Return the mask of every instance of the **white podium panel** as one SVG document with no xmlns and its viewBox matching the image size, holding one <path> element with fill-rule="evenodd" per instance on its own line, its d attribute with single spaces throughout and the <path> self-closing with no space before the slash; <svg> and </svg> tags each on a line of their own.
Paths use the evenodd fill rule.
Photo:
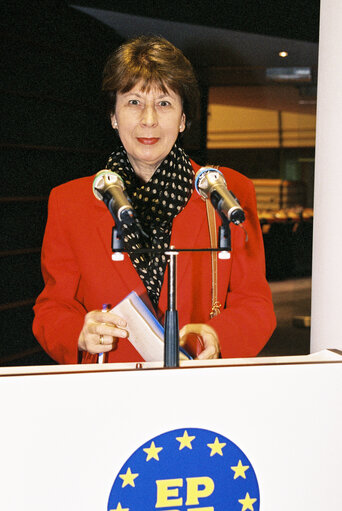
<svg viewBox="0 0 342 511">
<path fill-rule="evenodd" d="M 173 430 L 186 431 L 194 436 L 202 434 L 200 430 L 214 432 L 222 448 L 208 450 L 208 457 L 212 462 L 224 454 L 223 437 L 234 443 L 248 457 L 250 474 L 254 469 L 261 495 L 243 494 L 232 508 L 224 502 L 212 504 L 216 489 L 214 478 L 205 473 L 205 466 L 200 469 L 201 481 L 196 483 L 192 499 L 188 493 L 194 478 L 180 476 L 173 465 L 167 483 L 154 480 L 151 488 L 146 487 L 146 493 L 156 492 L 155 505 L 146 507 L 146 511 L 204 510 L 275 511 L 340 509 L 340 485 L 342 473 L 342 358 L 331 356 L 332 360 L 318 361 L 309 357 L 282 359 L 283 363 L 262 359 L 214 362 L 204 367 L 196 363 L 177 369 L 144 369 L 115 369 L 113 365 L 104 369 L 92 366 L 82 367 L 79 373 L 79 366 L 47 368 L 0 369 L 1 420 L 0 425 L 1 454 L 0 459 L 0 509 L 6 511 L 99 511 L 112 509 L 135 511 L 125 500 L 109 505 L 109 498 L 113 484 L 119 474 L 125 474 L 120 480 L 131 489 L 137 489 L 140 475 L 129 476 L 121 470 L 126 461 L 147 441 L 151 449 L 153 438 Z M 196 443 L 178 441 L 177 454 L 195 451 Z M 162 466 L 162 452 L 151 454 L 148 463 Z M 237 472 L 227 464 L 227 472 L 234 478 Z M 163 485 L 164 497 L 158 497 L 158 491 Z M 165 467 L 160 480 L 165 481 Z M 241 481 L 245 473 L 240 471 Z"/>
</svg>

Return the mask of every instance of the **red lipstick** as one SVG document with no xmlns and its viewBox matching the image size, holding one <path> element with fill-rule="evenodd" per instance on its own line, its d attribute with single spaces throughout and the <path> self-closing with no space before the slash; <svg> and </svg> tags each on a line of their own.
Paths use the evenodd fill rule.
<svg viewBox="0 0 342 511">
<path fill-rule="evenodd" d="M 138 137 L 137 140 L 141 143 L 145 145 L 152 145 L 158 142 L 159 138 L 153 138 L 155 137 L 148 138 L 142 137 Z"/>
</svg>

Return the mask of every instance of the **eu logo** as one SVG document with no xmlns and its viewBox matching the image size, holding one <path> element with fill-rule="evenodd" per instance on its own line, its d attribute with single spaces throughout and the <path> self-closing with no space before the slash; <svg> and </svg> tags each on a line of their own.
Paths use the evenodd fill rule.
<svg viewBox="0 0 342 511">
<path fill-rule="evenodd" d="M 183 428 L 164 433 L 150 440 L 136 450 L 123 466 L 113 484 L 109 498 L 107 511 L 259 511 L 260 501 L 258 482 L 251 463 L 241 449 L 227 438 L 217 433 L 208 430 L 196 428 Z"/>
</svg>

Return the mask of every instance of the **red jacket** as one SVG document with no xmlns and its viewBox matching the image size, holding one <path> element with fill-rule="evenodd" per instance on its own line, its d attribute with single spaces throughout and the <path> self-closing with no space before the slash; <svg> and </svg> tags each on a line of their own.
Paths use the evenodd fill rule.
<svg viewBox="0 0 342 511">
<path fill-rule="evenodd" d="M 33 328 L 36 338 L 51 357 L 60 363 L 75 363 L 79 360 L 78 339 L 87 312 L 101 307 L 104 302 L 114 306 L 133 290 L 143 291 L 143 285 L 127 254 L 123 262 L 113 262 L 111 258 L 111 240 L 113 220 L 104 203 L 97 200 L 92 193 L 93 175 L 66 183 L 52 190 L 49 201 L 48 219 L 42 249 L 42 272 L 46 286 L 36 301 Z M 275 327 L 275 318 L 270 290 L 265 278 L 265 263 L 262 236 L 257 215 L 254 189 L 250 180 L 232 169 L 222 168 L 228 187 L 238 198 L 246 215 L 244 226 L 248 234 L 247 242 L 243 228 L 231 224 L 232 251 L 230 260 L 218 260 L 218 298 L 224 308 L 216 318 L 210 320 L 209 315 L 211 308 L 211 257 L 209 252 L 180 253 L 177 260 L 177 304 L 180 328 L 188 323 L 208 323 L 217 331 L 220 340 L 222 357 L 247 357 L 257 355 L 271 335 Z M 210 243 L 205 203 L 195 191 L 184 209 L 173 221 L 171 244 L 177 248 L 210 248 Z M 140 357 L 128 340 L 120 339 L 116 350 L 110 352 L 108 362 L 141 361 Z M 160 313 L 164 313 L 167 307 L 167 279 L 165 275 L 159 302 Z M 83 361 L 94 362 L 96 357 L 83 352 Z M 194 171 L 200 167 L 193 163 Z"/>
</svg>

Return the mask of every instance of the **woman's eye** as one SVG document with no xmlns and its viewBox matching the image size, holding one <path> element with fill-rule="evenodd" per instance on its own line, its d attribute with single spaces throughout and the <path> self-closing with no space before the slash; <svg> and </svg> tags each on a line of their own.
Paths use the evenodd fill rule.
<svg viewBox="0 0 342 511">
<path fill-rule="evenodd" d="M 129 100 L 129 104 L 134 105 L 139 105 L 139 101 L 136 99 L 131 99 L 133 100 Z"/>
<path fill-rule="evenodd" d="M 164 100 L 165 101 L 162 101 L 158 104 L 163 107 L 169 106 L 172 104 L 168 101 Z"/>
</svg>

